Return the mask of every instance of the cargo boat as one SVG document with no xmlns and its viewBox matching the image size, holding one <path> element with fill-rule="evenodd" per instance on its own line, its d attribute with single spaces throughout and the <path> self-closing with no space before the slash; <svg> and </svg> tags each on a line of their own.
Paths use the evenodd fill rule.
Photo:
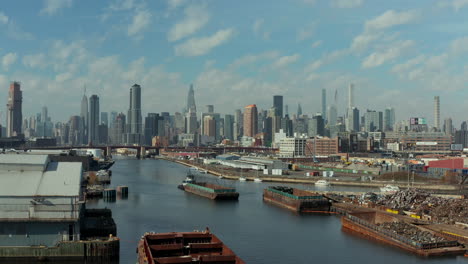
<svg viewBox="0 0 468 264">
<path fill-rule="evenodd" d="M 146 233 L 141 239 L 138 244 L 137 252 L 138 256 L 138 264 L 188 263 L 197 264 L 211 263 L 226 264 L 246 264 L 242 260 L 217 237 L 213 234 L 208 229 L 203 232 L 196 231 L 192 232 L 151 233 Z"/>
<path fill-rule="evenodd" d="M 283 186 L 275 186 L 264 189 L 263 198 L 264 201 L 301 213 L 328 213 L 330 210 L 331 204 L 328 199 L 317 193 L 309 191 Z"/>
<path fill-rule="evenodd" d="M 182 189 L 187 192 L 202 196 L 214 200 L 238 200 L 239 194 L 235 188 L 230 188 L 205 182 L 193 182 L 191 183 L 186 183 Z"/>
<path fill-rule="evenodd" d="M 464 247 L 459 245 L 457 241 L 451 240 L 453 241 L 447 240 L 442 242 L 426 243 L 422 243 L 396 233 L 389 229 L 384 228 L 377 224 L 388 222 L 395 222 L 402 221 L 388 213 L 382 212 L 357 212 L 355 213 L 350 213 L 342 217 L 341 220 L 343 229 L 359 234 L 367 238 L 400 248 L 407 251 L 424 257 L 450 255 L 462 255 L 465 251 Z"/>
</svg>

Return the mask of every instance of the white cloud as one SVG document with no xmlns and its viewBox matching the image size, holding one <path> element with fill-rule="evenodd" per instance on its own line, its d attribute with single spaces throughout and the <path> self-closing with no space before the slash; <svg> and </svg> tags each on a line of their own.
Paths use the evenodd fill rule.
<svg viewBox="0 0 468 264">
<path fill-rule="evenodd" d="M 322 44 L 322 40 L 318 40 L 318 41 L 313 42 L 311 46 L 313 48 L 317 48 L 318 47 Z"/>
<path fill-rule="evenodd" d="M 364 3 L 364 0 L 333 0 L 332 2 L 332 6 L 339 8 L 354 8 L 360 6 Z"/>
<path fill-rule="evenodd" d="M 172 42 L 172 41 L 176 41 L 186 37 L 196 32 L 206 25 L 211 17 L 205 8 L 201 6 L 192 5 L 187 7 L 184 11 L 186 17 L 181 21 L 173 26 L 170 30 L 168 34 L 168 40 Z"/>
<path fill-rule="evenodd" d="M 281 68 L 293 63 L 299 60 L 300 59 L 300 55 L 299 54 L 296 54 L 288 56 L 284 56 L 280 58 L 279 58 L 273 63 L 273 67 L 276 68 Z"/>
<path fill-rule="evenodd" d="M 211 36 L 207 37 L 196 38 L 192 38 L 188 40 L 184 43 L 175 46 L 175 54 L 178 56 L 198 56 L 203 55 L 207 53 L 212 49 L 228 41 L 234 34 L 234 29 L 230 28 L 229 29 L 225 29 L 217 31 L 216 33 Z"/>
<path fill-rule="evenodd" d="M 300 29 L 297 32 L 296 37 L 297 41 L 301 41 L 311 38 L 314 33 L 316 29 L 316 23 L 313 23 L 308 26 Z"/>
<path fill-rule="evenodd" d="M 379 66 L 389 61 L 391 61 L 400 56 L 406 53 L 409 49 L 413 47 L 415 43 L 411 40 L 407 40 L 405 41 L 400 41 L 392 44 L 389 48 L 382 51 L 377 51 L 372 53 L 367 57 L 366 57 L 362 63 L 362 68 L 370 68 Z"/>
<path fill-rule="evenodd" d="M 2 12 L 0 12 L 0 24 L 7 24 L 9 20 L 8 16 L 6 15 Z"/>
<path fill-rule="evenodd" d="M 136 35 L 146 29 L 149 25 L 151 21 L 152 16 L 150 12 L 147 10 L 140 9 L 142 10 L 137 10 L 132 20 L 132 23 L 128 26 L 128 30 L 127 32 L 129 36 L 133 36 Z"/>
<path fill-rule="evenodd" d="M 437 3 L 437 7 L 444 8 L 453 8 L 454 11 L 457 12 L 466 7 L 467 5 L 468 7 L 468 0 L 441 0 Z"/>
<path fill-rule="evenodd" d="M 266 40 L 267 40 L 270 38 L 271 32 L 264 29 L 263 26 L 265 21 L 263 20 L 265 19 L 256 19 L 253 24 L 252 29 L 254 33 L 254 35 L 258 36 Z"/>
<path fill-rule="evenodd" d="M 408 72 L 409 72 L 415 69 L 416 66 L 419 65 L 425 61 L 426 57 L 424 55 L 420 55 L 407 61 L 403 63 L 399 64 L 396 65 L 392 67 L 391 72 L 395 73 L 401 77 L 406 76 Z"/>
<path fill-rule="evenodd" d="M 451 43 L 450 48 L 451 52 L 455 53 L 456 54 L 460 54 L 468 52 L 468 37 L 464 37 L 456 39 Z"/>
<path fill-rule="evenodd" d="M 45 54 L 41 53 L 39 54 L 31 55 L 27 55 L 23 56 L 23 60 L 22 61 L 24 65 L 33 68 L 43 68 L 46 66 L 46 62 L 47 63 Z"/>
<path fill-rule="evenodd" d="M 279 52 L 275 51 L 268 51 L 258 54 L 249 54 L 235 60 L 233 60 L 235 61 L 228 66 L 231 68 L 237 68 L 242 66 L 246 66 L 254 64 L 259 61 L 265 60 L 269 60 L 269 61 L 278 57 L 279 56 Z"/>
<path fill-rule="evenodd" d="M 109 9 L 115 11 L 119 11 L 130 10 L 134 8 L 136 4 L 135 1 L 136 0 L 120 0 L 113 3 L 109 6 Z"/>
<path fill-rule="evenodd" d="M 57 13 L 60 9 L 67 8 L 71 7 L 72 3 L 72 0 L 44 0 L 44 7 L 40 10 L 40 14 L 43 15 L 53 15 Z"/>
<path fill-rule="evenodd" d="M 397 12 L 393 10 L 388 10 L 379 16 L 365 22 L 365 30 L 381 30 L 389 28 L 400 25 L 408 24 L 415 21 L 419 16 L 419 12 L 412 10 L 407 11 Z"/>
<path fill-rule="evenodd" d="M 168 0 L 168 5 L 169 9 L 175 9 L 183 5 L 188 1 L 186 0 Z"/>
<path fill-rule="evenodd" d="M 350 49 L 357 52 L 362 52 L 368 48 L 370 44 L 378 40 L 384 40 L 388 41 L 395 36 L 391 36 L 384 38 L 385 34 L 385 30 L 400 25 L 408 24 L 413 22 L 419 18 L 419 12 L 415 10 L 411 10 L 407 11 L 397 12 L 393 10 L 389 10 L 372 19 L 366 21 L 364 27 L 364 31 L 353 39 Z"/>
<path fill-rule="evenodd" d="M 8 70 L 10 66 L 16 62 L 17 58 L 17 54 L 15 53 L 9 53 L 5 55 L 4 55 L 2 59 L 2 65 L 4 70 Z"/>
</svg>

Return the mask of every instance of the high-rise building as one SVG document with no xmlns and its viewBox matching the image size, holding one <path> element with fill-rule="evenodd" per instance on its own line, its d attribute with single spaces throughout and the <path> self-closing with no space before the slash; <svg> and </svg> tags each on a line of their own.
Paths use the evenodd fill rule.
<svg viewBox="0 0 468 264">
<path fill-rule="evenodd" d="M 69 121 L 69 125 L 68 142 L 71 146 L 75 146 L 81 144 L 82 136 L 81 134 L 82 130 L 80 129 L 81 125 L 81 117 L 76 115 L 77 116 L 71 116 Z"/>
<path fill-rule="evenodd" d="M 275 116 L 283 117 L 283 96 L 279 95 L 274 95 L 273 98 L 273 107 L 275 107 Z"/>
<path fill-rule="evenodd" d="M 468 125 L 466 121 L 463 121 L 461 124 L 461 130 L 463 131 L 467 131 L 468 129 Z"/>
<path fill-rule="evenodd" d="M 207 113 L 214 113 L 214 106 L 212 105 L 206 105 Z"/>
<path fill-rule="evenodd" d="M 107 126 L 109 126 L 108 113 L 109 112 L 101 112 L 101 124 L 103 124 Z"/>
<path fill-rule="evenodd" d="M 452 135 L 453 131 L 453 123 L 451 118 L 446 118 L 444 121 L 444 131 L 446 135 Z"/>
<path fill-rule="evenodd" d="M 354 102 L 354 84 L 350 83 L 352 84 L 349 84 L 348 93 L 348 109 L 351 109 L 354 105 L 355 107 Z"/>
<path fill-rule="evenodd" d="M 233 140 L 234 138 L 234 115 L 226 114 L 224 120 L 224 135 L 226 139 Z"/>
<path fill-rule="evenodd" d="M 326 109 L 327 111 L 326 98 L 326 89 L 322 89 L 322 96 L 321 100 L 322 99 L 321 103 L 322 109 L 322 116 L 324 119 L 326 123 L 327 120 L 326 116 L 327 114 Z"/>
<path fill-rule="evenodd" d="M 302 108 L 300 103 L 298 103 L 297 113 L 297 117 L 300 117 L 302 114 Z"/>
<path fill-rule="evenodd" d="M 256 104 L 252 104 L 245 107 L 244 114 L 244 120 L 243 131 L 244 131 L 243 135 L 249 137 L 254 137 L 257 133 L 257 120 L 258 116 Z M 282 96 L 281 98 L 281 108 L 282 106 Z"/>
<path fill-rule="evenodd" d="M 349 112 L 348 117 L 348 122 L 349 128 L 348 126 L 347 131 L 351 132 L 355 132 L 359 131 L 360 123 L 359 125 L 360 119 L 360 113 L 357 107 L 352 107 Z"/>
<path fill-rule="evenodd" d="M 203 134 L 207 136 L 212 137 L 214 138 L 216 135 L 216 122 L 213 116 L 205 116 L 203 121 L 204 123 L 204 129 Z"/>
<path fill-rule="evenodd" d="M 337 110 L 335 106 L 333 105 L 331 106 L 329 106 L 328 109 L 327 118 L 329 127 L 334 126 L 336 125 L 337 119 Z"/>
<path fill-rule="evenodd" d="M 113 125 L 111 129 L 111 131 L 110 140 L 112 144 L 120 144 L 125 143 L 124 141 L 124 137 L 126 130 L 126 117 L 123 113 L 119 113 L 116 117 Z"/>
<path fill-rule="evenodd" d="M 238 108 L 235 112 L 234 117 L 234 139 L 236 140 L 240 138 L 243 134 L 243 114 L 241 110 L 239 109 Z"/>
<path fill-rule="evenodd" d="M 99 132 L 98 128 L 99 122 L 99 116 L 100 112 L 99 107 L 99 97 L 96 95 L 92 95 L 89 99 L 89 118 L 88 129 L 88 142 L 94 144 L 99 144 Z"/>
<path fill-rule="evenodd" d="M 142 126 L 141 103 L 141 86 L 135 83 L 130 89 L 130 97 L 129 108 L 127 118 L 128 118 L 127 123 L 127 129 L 126 144 L 140 144 L 142 136 Z"/>
<path fill-rule="evenodd" d="M 389 107 L 385 109 L 384 116 L 384 131 L 393 131 L 393 129 L 395 122 L 395 111 L 393 107 Z"/>
<path fill-rule="evenodd" d="M 88 140 L 88 126 L 89 120 L 88 99 L 86 95 L 86 93 L 84 93 L 81 102 L 80 123 L 81 122 L 80 128 L 81 132 L 80 133 L 81 137 L 80 144 L 87 144 Z"/>
<path fill-rule="evenodd" d="M 153 137 L 157 136 L 158 134 L 158 120 L 160 119 L 159 114 L 155 113 L 148 113 L 146 118 L 145 116 L 145 124 L 144 137 L 145 139 L 144 144 L 150 146 L 151 146 Z"/>
<path fill-rule="evenodd" d="M 186 128 L 185 132 L 188 134 L 195 134 L 197 131 L 198 127 L 197 120 L 197 116 L 195 112 L 191 109 L 190 108 L 186 115 Z"/>
<path fill-rule="evenodd" d="M 190 86 L 187 98 L 186 112 L 189 112 L 190 110 L 194 113 L 196 113 L 196 107 L 194 93 L 193 84 L 190 84 Z"/>
<path fill-rule="evenodd" d="M 9 95 L 7 105 L 7 137 L 19 136 L 22 131 L 22 93 L 19 82 L 14 81 L 10 83 L 9 91 Z"/>
<path fill-rule="evenodd" d="M 314 115 L 312 119 L 309 119 L 308 130 L 308 136 L 312 137 L 319 136 L 324 136 L 324 120 L 321 114 L 322 113 L 316 113 L 318 114 Z"/>
<path fill-rule="evenodd" d="M 435 96 L 434 99 L 434 128 L 438 131 L 440 131 L 440 98 L 439 96 Z"/>
<path fill-rule="evenodd" d="M 42 109 L 41 118 L 42 122 L 44 122 L 49 121 L 48 112 L 48 110 L 46 106 L 43 106 Z"/>
<path fill-rule="evenodd" d="M 364 113 L 365 121 L 365 131 L 368 132 L 373 132 L 381 129 L 380 124 L 381 122 L 382 124 L 380 113 L 383 113 L 372 110 L 366 110 L 368 111 Z"/>
</svg>

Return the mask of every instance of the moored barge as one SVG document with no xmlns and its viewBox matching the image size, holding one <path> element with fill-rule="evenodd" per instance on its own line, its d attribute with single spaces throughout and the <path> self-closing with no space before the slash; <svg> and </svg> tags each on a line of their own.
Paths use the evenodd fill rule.
<svg viewBox="0 0 468 264">
<path fill-rule="evenodd" d="M 361 235 L 367 238 L 391 245 L 415 254 L 426 257 L 432 256 L 453 255 L 462 255 L 465 251 L 464 247 L 459 245 L 458 241 L 445 239 L 430 231 L 424 228 L 404 222 L 387 213 L 381 212 L 360 212 L 356 213 L 349 213 L 341 218 L 342 226 L 344 230 L 348 230 Z M 398 223 L 403 224 L 405 230 L 420 230 L 417 232 L 411 231 L 412 235 L 401 234 L 401 230 L 392 230 L 387 227 L 397 225 Z M 423 237 L 425 241 L 420 241 Z"/>
<path fill-rule="evenodd" d="M 246 264 L 240 258 L 217 237 L 213 234 L 208 229 L 203 232 L 196 231 L 192 232 L 151 233 L 146 233 L 141 239 L 138 244 L 137 252 L 138 256 L 138 264 L 158 264 L 171 263 L 175 264 L 180 263 L 204 264 L 205 263 L 228 264 Z"/>
<path fill-rule="evenodd" d="M 185 191 L 214 200 L 238 200 L 239 194 L 235 188 L 231 188 L 213 184 L 205 182 L 194 182 L 190 183 L 186 183 L 183 187 L 184 192 Z"/>
<path fill-rule="evenodd" d="M 272 186 L 264 189 L 263 196 L 263 200 L 270 203 L 301 213 L 329 213 L 331 204 L 328 199 L 324 198 L 323 195 L 309 191 L 294 188 L 283 186 Z"/>
</svg>

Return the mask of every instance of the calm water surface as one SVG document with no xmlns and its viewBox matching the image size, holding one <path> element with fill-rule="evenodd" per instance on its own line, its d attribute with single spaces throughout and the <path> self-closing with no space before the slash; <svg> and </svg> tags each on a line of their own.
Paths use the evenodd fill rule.
<svg viewBox="0 0 468 264">
<path fill-rule="evenodd" d="M 129 186 L 129 196 L 127 200 L 118 200 L 112 204 L 102 200 L 89 202 L 87 208 L 106 207 L 112 209 L 113 217 L 117 225 L 117 232 L 121 240 L 121 250 L 120 263 L 136 263 L 136 245 L 143 233 L 150 231 L 161 232 L 203 230 L 208 227 L 239 256 L 248 264 L 321 263 L 369 263 L 373 264 L 396 263 L 468 263 L 468 259 L 461 257 L 427 259 L 418 257 L 397 249 L 342 232 L 339 218 L 334 216 L 298 215 L 286 210 L 262 202 L 262 189 L 275 183 L 260 183 L 219 180 L 215 177 L 205 176 L 207 180 L 235 187 L 240 194 L 239 202 L 217 202 L 180 191 L 177 187 L 186 176 L 187 167 L 162 160 L 142 160 L 122 159 L 117 161 L 113 167 L 112 186 L 125 185 Z M 345 187 L 330 187 L 335 190 L 366 191 L 373 189 Z M 304 189 L 314 189 L 309 185 L 294 185 Z"/>
</svg>

